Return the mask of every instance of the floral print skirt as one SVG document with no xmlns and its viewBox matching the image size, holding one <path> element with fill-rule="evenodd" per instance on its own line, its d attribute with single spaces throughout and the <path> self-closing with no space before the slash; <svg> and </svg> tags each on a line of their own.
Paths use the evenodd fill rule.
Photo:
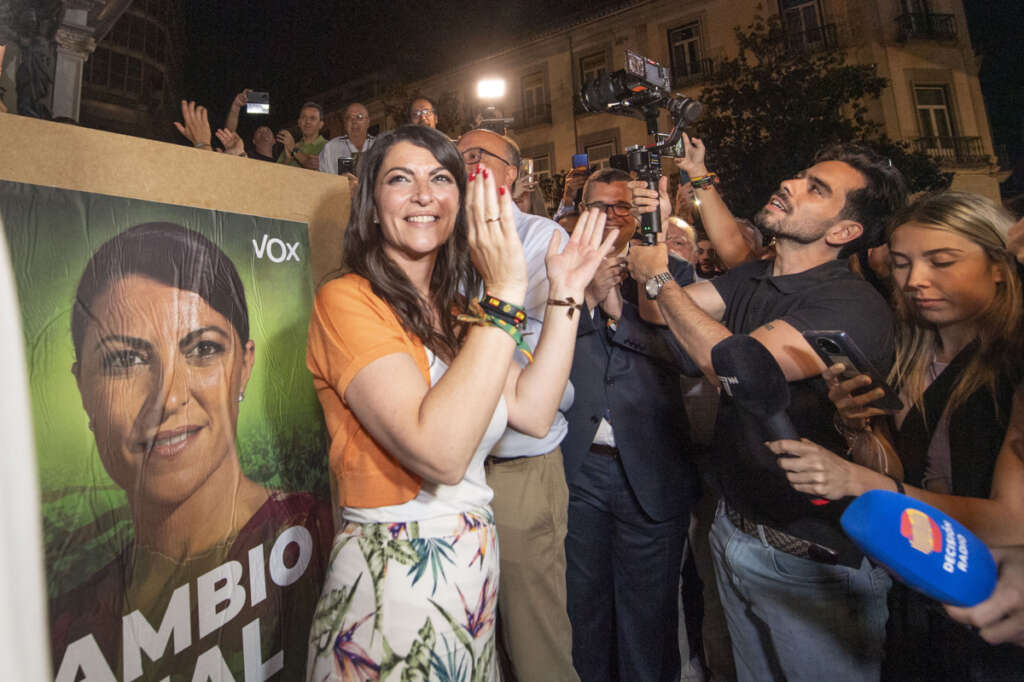
<svg viewBox="0 0 1024 682">
<path fill-rule="evenodd" d="M 329 571 L 312 623 L 306 675 L 309 682 L 365 682 L 369 680 L 424 680 L 492 682 L 499 681 L 494 636 L 499 572 L 497 535 L 490 509 L 483 509 L 408 523 L 348 523 L 335 538 L 330 559 Z"/>
</svg>

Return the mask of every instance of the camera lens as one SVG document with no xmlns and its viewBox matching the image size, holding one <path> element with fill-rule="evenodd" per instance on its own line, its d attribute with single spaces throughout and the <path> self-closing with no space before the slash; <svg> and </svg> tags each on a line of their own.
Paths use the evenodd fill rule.
<svg viewBox="0 0 1024 682">
<path fill-rule="evenodd" d="M 825 352 L 831 354 L 838 354 L 842 351 L 835 342 L 830 339 L 822 338 L 818 340 L 819 348 Z"/>
</svg>

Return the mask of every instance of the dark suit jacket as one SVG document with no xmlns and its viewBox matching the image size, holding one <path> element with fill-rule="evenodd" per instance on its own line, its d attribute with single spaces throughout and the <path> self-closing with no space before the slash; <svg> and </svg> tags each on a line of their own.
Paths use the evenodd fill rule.
<svg viewBox="0 0 1024 682">
<path fill-rule="evenodd" d="M 668 329 L 641 321 L 636 305 L 626 302 L 614 333 L 606 327 L 607 318 L 599 308 L 594 316 L 585 308 L 579 325 L 571 375 L 575 393 L 574 405 L 566 414 L 569 430 L 562 444 L 567 482 L 571 488 L 587 454 L 606 408 L 610 410 L 611 421 L 627 479 L 645 513 L 657 522 L 686 512 L 699 491 L 697 474 L 689 456 L 689 428 L 682 397 L 679 378 L 682 368 L 676 345 L 667 341 Z M 692 270 L 687 269 L 689 279 L 676 272 L 676 279 L 682 283 L 692 282 Z"/>
</svg>

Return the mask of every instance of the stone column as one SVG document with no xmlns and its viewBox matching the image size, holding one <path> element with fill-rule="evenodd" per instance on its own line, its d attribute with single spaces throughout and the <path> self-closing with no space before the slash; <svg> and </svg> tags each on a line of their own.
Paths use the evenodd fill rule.
<svg viewBox="0 0 1024 682">
<path fill-rule="evenodd" d="M 56 31 L 55 40 L 57 47 L 56 64 L 53 88 L 53 101 L 52 112 L 54 117 L 68 117 L 78 121 L 82 80 L 84 62 L 96 47 L 96 42 L 92 35 L 92 30 L 88 25 L 88 12 L 83 9 L 66 9 L 61 27 Z"/>
</svg>

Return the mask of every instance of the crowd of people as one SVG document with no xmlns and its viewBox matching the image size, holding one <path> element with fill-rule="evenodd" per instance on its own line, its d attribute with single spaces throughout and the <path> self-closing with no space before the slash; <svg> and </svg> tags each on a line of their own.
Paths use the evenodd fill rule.
<svg viewBox="0 0 1024 682">
<path fill-rule="evenodd" d="M 727 192 L 742 192 L 742 179 L 717 177 L 701 141 L 684 135 L 675 178 L 663 177 L 656 191 L 621 168 L 572 170 L 553 219 L 522 172 L 519 148 L 509 136 L 479 127 L 453 141 L 438 130 L 435 102 L 420 96 L 409 102 L 407 125 L 372 137 L 366 107 L 354 102 L 344 111 L 345 134 L 326 140 L 319 105 L 302 105 L 296 134 L 258 127 L 248 145 L 236 133 L 248 91 L 242 91 L 217 135 L 225 152 L 349 177 L 355 197 L 336 276 L 318 289 L 310 323 L 307 360 L 332 438 L 328 458 L 341 515 L 318 613 L 333 612 L 332 627 L 311 634 L 307 675 L 310 680 L 468 674 L 475 680 L 679 680 L 683 663 L 712 679 L 1017 679 L 1024 664 L 1024 631 L 1024 301 L 1024 223 L 985 197 L 951 190 L 910 199 L 901 170 L 864 145 L 825 146 L 795 178 L 785 178 L 751 221 L 732 215 Z M 853 498 L 875 489 L 897 491 L 947 511 L 996 550 L 1001 579 L 991 599 L 972 609 L 947 608 L 901 585 L 845 535 L 838 520 Z M 733 335 L 747 335 L 764 347 L 785 376 L 791 397 L 787 412 L 801 440 L 773 439 L 762 420 L 719 391 L 711 349 Z M 903 409 L 886 411 L 876 405 L 885 392 L 860 368 L 827 365 L 803 335 L 814 330 L 843 330 L 899 396 Z M 184 101 L 178 130 L 198 148 L 211 148 L 211 129 L 204 108 Z M 397 543 L 412 540 L 430 545 L 436 557 L 428 571 L 410 571 Z M 655 245 L 633 240 L 640 216 L 657 208 L 663 219 Z M 679 633 L 685 622 L 691 661 L 681 659 Z"/>
</svg>

